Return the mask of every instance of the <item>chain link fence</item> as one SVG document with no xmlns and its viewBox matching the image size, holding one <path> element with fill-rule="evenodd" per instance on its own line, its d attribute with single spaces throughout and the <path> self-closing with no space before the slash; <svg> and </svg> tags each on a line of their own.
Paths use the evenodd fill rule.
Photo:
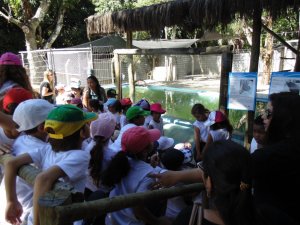
<svg viewBox="0 0 300 225">
<path fill-rule="evenodd" d="M 94 46 L 87 48 L 73 48 L 57 49 L 37 50 L 31 52 L 34 64 L 34 72 L 29 70 L 29 61 L 27 52 L 21 52 L 23 63 L 30 76 L 33 86 L 39 86 L 43 79 L 43 72 L 48 69 L 52 69 L 56 74 L 56 82 L 69 85 L 72 78 L 81 79 L 82 87 L 86 86 L 86 80 L 87 76 L 92 74 L 96 76 L 102 85 L 108 84 L 110 85 L 115 83 L 114 78 L 114 72 L 113 53 L 114 49 L 113 46 Z M 184 79 L 198 77 L 203 77 L 216 79 L 220 77 L 221 63 L 221 55 L 214 54 L 208 55 L 133 55 L 133 64 L 135 80 L 140 80 L 173 81 Z M 284 49 L 274 50 L 272 63 L 273 71 L 292 70 L 295 62 L 295 56 L 290 52 Z M 232 71 L 235 72 L 245 72 L 249 71 L 250 61 L 250 51 L 240 50 L 234 53 Z M 120 68 L 123 82 L 128 82 L 128 56 L 122 55 L 120 59 L 121 64 Z M 259 80 L 263 78 L 263 62 L 260 58 L 259 67 Z"/>
</svg>

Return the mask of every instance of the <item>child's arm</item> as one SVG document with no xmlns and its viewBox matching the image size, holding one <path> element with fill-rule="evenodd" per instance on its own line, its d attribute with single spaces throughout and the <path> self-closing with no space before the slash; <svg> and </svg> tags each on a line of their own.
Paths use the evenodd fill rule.
<svg viewBox="0 0 300 225">
<path fill-rule="evenodd" d="M 19 156 L 8 161 L 5 165 L 5 187 L 6 191 L 7 205 L 5 213 L 6 220 L 13 224 L 21 222 L 22 208 L 21 204 L 18 201 L 16 191 L 16 181 L 17 173 L 20 167 L 23 165 L 27 164 L 32 163 L 32 160 L 29 154 L 24 154 Z"/>
<path fill-rule="evenodd" d="M 208 136 L 206 144 L 203 150 L 204 153 L 212 142 L 213 144 L 213 139 L 211 135 L 212 134 L 208 134 Z"/>
<path fill-rule="evenodd" d="M 194 126 L 194 138 L 196 149 L 196 160 L 199 161 L 202 159 L 201 153 L 200 140 L 200 129 L 198 127 Z"/>
<path fill-rule="evenodd" d="M 38 202 L 39 198 L 45 194 L 47 192 L 51 190 L 55 182 L 58 178 L 66 176 L 65 172 L 59 167 L 57 166 L 53 166 L 46 170 L 41 173 L 36 177 L 34 187 L 33 203 L 34 217 L 34 225 L 39 225 L 39 207 Z"/>
</svg>

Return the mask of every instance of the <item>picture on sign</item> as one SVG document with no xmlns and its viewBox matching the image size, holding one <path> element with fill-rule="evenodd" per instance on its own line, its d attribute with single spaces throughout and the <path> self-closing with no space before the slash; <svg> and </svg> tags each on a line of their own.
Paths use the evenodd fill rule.
<svg viewBox="0 0 300 225">
<path fill-rule="evenodd" d="M 229 76 L 229 80 L 228 101 L 228 109 L 244 110 L 253 111 L 255 110 L 256 96 L 257 74 L 258 73 L 230 73 Z"/>
<path fill-rule="evenodd" d="M 282 92 L 293 92 L 299 94 L 300 92 L 300 73 L 298 72 L 273 72 L 271 76 L 271 81 L 270 85 L 269 94 L 277 93 Z"/>
</svg>

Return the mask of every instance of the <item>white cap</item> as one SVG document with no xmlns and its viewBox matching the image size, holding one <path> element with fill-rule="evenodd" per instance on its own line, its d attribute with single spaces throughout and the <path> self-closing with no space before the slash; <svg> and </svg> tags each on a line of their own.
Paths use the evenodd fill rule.
<svg viewBox="0 0 300 225">
<path fill-rule="evenodd" d="M 54 105 L 53 105 L 47 101 L 42 99 L 32 99 L 21 102 L 17 107 L 13 115 L 13 120 L 19 127 L 17 130 L 20 132 L 32 129 L 36 127 L 45 121 L 50 111 L 54 110 Z"/>
<path fill-rule="evenodd" d="M 80 88 L 81 85 L 81 81 L 79 79 L 75 78 L 71 78 L 70 87 L 73 88 Z"/>
<path fill-rule="evenodd" d="M 161 136 L 158 140 L 158 144 L 159 144 L 157 148 L 159 150 L 165 150 L 173 146 L 174 142 L 174 139 L 173 138 L 169 138 L 164 136 Z"/>
</svg>

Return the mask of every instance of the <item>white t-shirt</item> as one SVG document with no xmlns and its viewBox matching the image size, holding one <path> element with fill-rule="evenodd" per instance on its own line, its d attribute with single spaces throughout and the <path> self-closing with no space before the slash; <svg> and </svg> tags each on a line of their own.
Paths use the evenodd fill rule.
<svg viewBox="0 0 300 225">
<path fill-rule="evenodd" d="M 250 145 L 250 153 L 256 152 L 254 151 L 258 149 L 258 145 L 255 139 L 253 137 Z"/>
<path fill-rule="evenodd" d="M 145 121 L 143 126 L 148 129 L 150 122 L 153 118 L 152 115 L 147 115 L 149 116 L 145 117 Z"/>
<path fill-rule="evenodd" d="M 128 175 L 122 179 L 120 183 L 116 184 L 115 188 L 111 191 L 109 197 L 124 195 L 132 193 L 138 193 L 148 191 L 150 184 L 154 182 L 153 178 L 148 177 L 147 175 L 153 173 L 159 173 L 163 170 L 158 167 L 154 168 L 150 165 L 142 161 L 129 158 L 130 167 L 131 167 L 130 171 Z M 119 225 L 142 225 L 146 224 L 142 221 L 138 220 L 135 216 L 132 208 L 126 208 L 119 211 L 113 212 L 107 215 L 106 220 L 106 225 L 118 224 Z"/>
<path fill-rule="evenodd" d="M 110 147 L 112 150 L 113 151 L 117 152 L 121 151 L 121 141 L 123 133 L 127 130 L 133 127 L 136 127 L 136 125 L 132 123 L 125 125 L 120 131 L 120 132 L 117 139 L 115 140 L 113 144 L 110 145 Z"/>
<path fill-rule="evenodd" d="M 163 120 L 164 119 L 160 118 L 160 122 L 156 123 L 158 122 L 156 122 L 152 119 L 149 124 L 148 129 L 150 125 L 151 126 L 155 129 L 156 129 L 160 130 L 161 134 L 161 136 L 164 136 L 163 124 Z"/>
<path fill-rule="evenodd" d="M 112 151 L 109 147 L 109 143 L 107 143 L 103 148 L 103 157 L 101 169 L 102 171 L 106 169 L 108 166 L 112 158 L 115 156 L 116 152 Z M 109 192 L 107 191 L 111 190 L 106 187 L 100 185 L 100 187 L 97 187 L 94 183 L 92 178 L 89 174 L 89 170 L 87 170 L 87 175 L 86 188 L 87 188 L 94 192 L 94 191 L 101 190 L 104 192 Z M 90 152 L 95 145 L 96 143 L 93 139 L 84 150 L 90 154 Z"/>
<path fill-rule="evenodd" d="M 165 216 L 172 219 L 175 219 L 180 212 L 186 207 L 187 207 L 187 204 L 185 202 L 183 197 L 182 196 L 178 196 L 173 198 L 168 199 L 167 204 L 166 213 L 165 211 Z"/>
<path fill-rule="evenodd" d="M 128 124 L 128 122 L 126 118 L 126 115 L 122 114 L 121 113 L 120 120 L 120 128 L 122 129 L 124 126 Z"/>
<path fill-rule="evenodd" d="M 14 143 L 12 147 L 12 155 L 17 156 L 25 153 L 29 153 L 33 151 L 40 151 L 43 149 L 52 148 L 49 144 L 41 140 L 30 135 L 22 135 L 17 138 Z M 23 208 L 23 213 L 21 217 L 22 220 L 27 217 L 30 212 L 33 205 L 32 201 L 33 193 L 33 187 L 21 178 L 17 176 L 16 183 L 16 192 L 18 199 L 21 204 Z M 6 201 L 5 186 L 3 181 L 0 186 L 0 193 L 2 204 L 1 209 L 0 223 L 1 225 L 8 224 L 5 220 L 5 213 L 4 211 L 6 207 Z M 37 168 L 41 168 L 41 164 L 36 164 Z"/>
<path fill-rule="evenodd" d="M 204 120 L 204 122 L 196 120 L 193 124 L 193 126 L 199 128 L 200 130 L 200 137 L 202 142 L 207 142 L 208 135 L 209 131 L 209 127 L 204 124 L 205 122 Z"/>
<path fill-rule="evenodd" d="M 213 142 L 223 140 L 229 140 L 230 138 L 230 133 L 226 130 L 228 129 L 223 128 L 222 129 L 214 130 L 210 130 L 209 133 L 211 134 L 213 141 Z"/>
</svg>

